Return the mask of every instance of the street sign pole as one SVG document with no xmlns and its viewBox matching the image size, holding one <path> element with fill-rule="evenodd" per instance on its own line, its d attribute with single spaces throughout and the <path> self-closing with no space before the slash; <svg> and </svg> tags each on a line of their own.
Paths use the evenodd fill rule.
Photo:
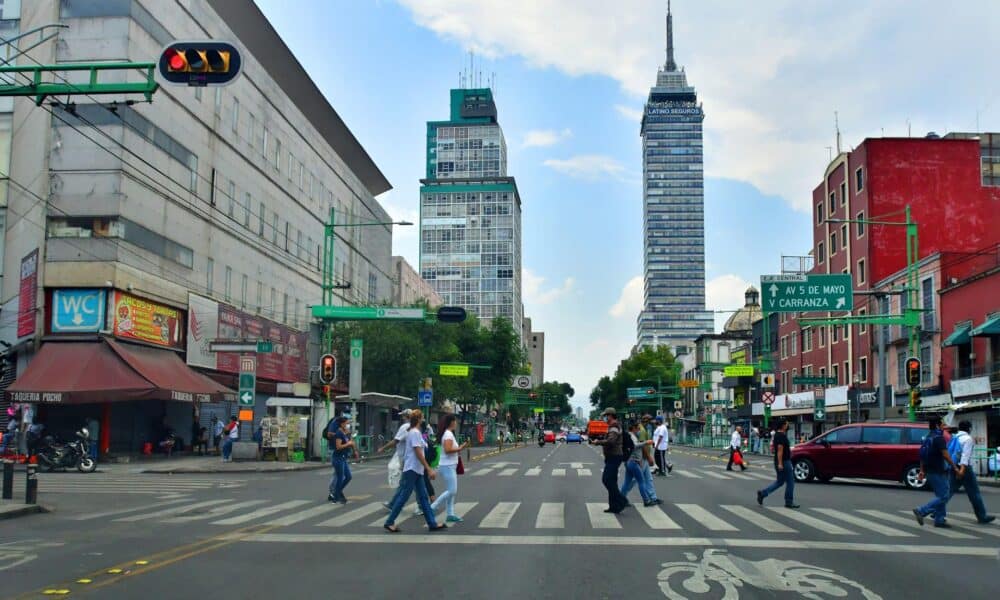
<svg viewBox="0 0 1000 600">
<path fill-rule="evenodd" d="M 257 359 L 255 355 L 249 354 L 240 355 L 239 365 L 240 364 L 238 395 L 238 404 L 241 413 L 245 407 L 252 411 L 255 404 L 256 388 L 256 377 Z M 240 427 L 240 437 L 245 439 L 248 428 L 252 434 L 253 423 L 251 418 L 250 427 Z"/>
<path fill-rule="evenodd" d="M 349 386 L 349 394 L 351 401 L 351 409 L 352 433 L 357 433 L 357 401 L 361 398 L 362 380 L 363 344 L 363 340 L 359 338 L 350 340 L 350 363 Z"/>
</svg>

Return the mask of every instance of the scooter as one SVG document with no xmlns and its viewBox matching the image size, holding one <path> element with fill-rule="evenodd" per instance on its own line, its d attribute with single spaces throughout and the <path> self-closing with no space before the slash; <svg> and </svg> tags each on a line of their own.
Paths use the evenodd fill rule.
<svg viewBox="0 0 1000 600">
<path fill-rule="evenodd" d="M 45 466 L 50 472 L 59 469 L 65 470 L 74 467 L 82 473 L 91 473 L 95 471 L 97 466 L 96 461 L 89 455 L 89 432 L 86 427 L 76 432 L 76 440 L 62 444 L 56 442 L 52 436 L 46 436 L 36 450 L 39 463 Z"/>
<path fill-rule="evenodd" d="M 545 443 L 545 439 L 544 434 L 543 434 L 538 437 L 538 441 L 539 447 L 544 447 Z"/>
</svg>

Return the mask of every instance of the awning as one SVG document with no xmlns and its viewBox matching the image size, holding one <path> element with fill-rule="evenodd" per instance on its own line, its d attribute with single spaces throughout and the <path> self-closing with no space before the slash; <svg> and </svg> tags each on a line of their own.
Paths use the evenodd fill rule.
<svg viewBox="0 0 1000 600">
<path fill-rule="evenodd" d="M 1000 335 L 1000 314 L 999 314 L 987 319 L 983 324 L 971 330 L 971 336 L 975 337 Z"/>
<path fill-rule="evenodd" d="M 189 368 L 174 352 L 102 339 L 97 342 L 50 342 L 42 345 L 26 369 L 7 390 L 10 401 L 74 404 L 139 400 L 149 399 L 153 400 L 210 401 L 232 391 Z"/>
<path fill-rule="evenodd" d="M 956 346 L 960 345 L 969 344 L 971 341 L 970 330 L 971 332 L 971 323 L 965 323 L 955 327 L 957 328 L 948 336 L 942 344 L 942 347 Z"/>
</svg>

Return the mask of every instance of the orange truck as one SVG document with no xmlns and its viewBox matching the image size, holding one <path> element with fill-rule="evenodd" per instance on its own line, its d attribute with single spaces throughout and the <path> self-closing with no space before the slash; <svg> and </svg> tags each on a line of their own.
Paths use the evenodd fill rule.
<svg viewBox="0 0 1000 600">
<path fill-rule="evenodd" d="M 599 439 L 605 437 L 608 432 L 608 424 L 602 420 L 592 420 L 588 422 L 587 431 L 588 439 Z"/>
</svg>

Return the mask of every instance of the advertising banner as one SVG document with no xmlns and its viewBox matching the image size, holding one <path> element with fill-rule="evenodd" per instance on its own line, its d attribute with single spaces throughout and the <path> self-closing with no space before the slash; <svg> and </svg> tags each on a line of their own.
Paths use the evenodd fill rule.
<svg viewBox="0 0 1000 600">
<path fill-rule="evenodd" d="M 184 330 L 181 312 L 176 309 L 133 296 L 116 290 L 113 294 L 113 332 L 116 337 L 133 340 L 170 348 L 183 348 Z"/>
<path fill-rule="evenodd" d="M 37 248 L 22 258 L 20 269 L 19 305 L 17 323 L 17 338 L 33 334 L 35 330 L 37 302 L 37 273 L 39 252 Z"/>
<path fill-rule="evenodd" d="M 218 337 L 219 323 L 219 303 L 207 298 L 193 294 L 189 294 L 189 303 L 187 335 L 187 364 L 210 369 L 216 369 L 216 354 L 209 351 L 209 345 L 212 340 Z"/>
</svg>

